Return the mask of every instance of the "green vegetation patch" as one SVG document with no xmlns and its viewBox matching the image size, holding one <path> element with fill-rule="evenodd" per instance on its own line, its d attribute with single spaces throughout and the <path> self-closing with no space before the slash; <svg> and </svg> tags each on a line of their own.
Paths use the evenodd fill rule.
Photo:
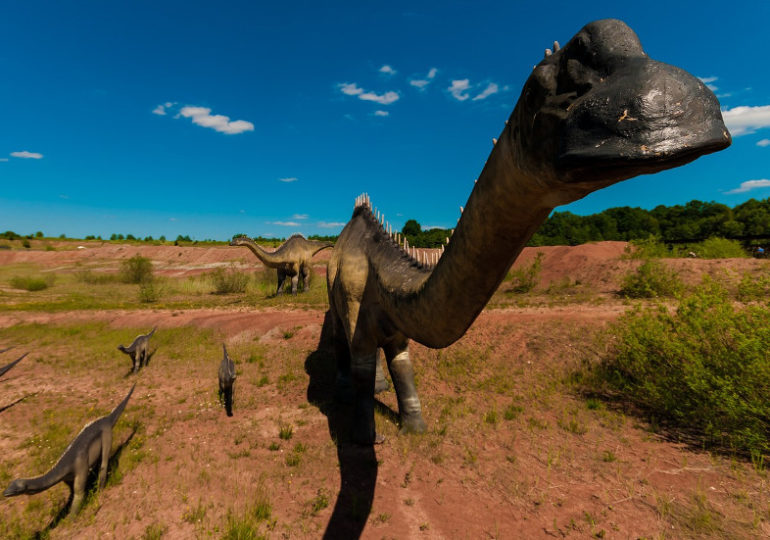
<svg viewBox="0 0 770 540">
<path fill-rule="evenodd" d="M 702 444 L 727 449 L 757 457 L 770 454 L 770 402 L 767 398 L 770 378 L 770 307 L 761 305 L 737 306 L 730 300 L 724 286 L 708 281 L 682 300 L 674 311 L 664 307 L 638 308 L 625 315 L 611 327 L 612 344 L 603 361 L 592 368 L 586 380 L 592 390 L 632 402 L 650 415 L 653 419 L 689 432 Z"/>
<path fill-rule="evenodd" d="M 623 277 L 620 295 L 629 298 L 652 298 L 673 296 L 682 290 L 683 285 L 676 272 L 668 268 L 662 263 L 653 259 L 647 259 L 634 271 L 630 272 Z"/>
</svg>

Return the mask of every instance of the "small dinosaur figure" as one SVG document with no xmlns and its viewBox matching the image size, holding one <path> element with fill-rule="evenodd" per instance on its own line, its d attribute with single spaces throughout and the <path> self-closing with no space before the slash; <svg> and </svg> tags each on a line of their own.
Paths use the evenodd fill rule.
<svg viewBox="0 0 770 540">
<path fill-rule="evenodd" d="M 224 355 L 219 367 L 218 375 L 219 383 L 219 399 L 224 401 L 227 416 L 233 416 L 232 410 L 233 400 L 233 385 L 236 378 L 236 372 L 234 363 L 228 354 L 225 346 L 223 342 L 223 349 Z"/>
<path fill-rule="evenodd" d="M 25 494 L 30 495 L 44 491 L 63 481 L 70 487 L 72 502 L 68 513 L 77 513 L 84 499 L 86 482 L 90 468 L 99 461 L 99 489 L 104 488 L 112 443 L 112 430 L 125 408 L 134 390 L 134 384 L 123 401 L 108 415 L 88 423 L 70 444 L 50 471 L 41 476 L 30 478 L 20 478 L 13 480 L 3 494 L 7 497 Z"/>
<path fill-rule="evenodd" d="M 283 285 L 288 276 L 291 280 L 291 288 L 292 294 L 296 295 L 300 278 L 303 282 L 303 291 L 308 292 L 310 283 L 311 259 L 315 254 L 324 249 L 334 247 L 331 243 L 309 240 L 300 234 L 293 235 L 273 252 L 267 252 L 248 236 L 235 236 L 230 243 L 231 246 L 244 246 L 250 249 L 265 266 L 277 269 L 278 284 L 276 295 L 281 295 L 283 291 Z"/>
<path fill-rule="evenodd" d="M 2 367 L 0 367 L 0 376 L 2 376 L 17 364 L 24 358 L 26 357 L 28 353 L 25 353 L 20 357 L 16 360 Z M 4 351 L 1 351 L 2 353 L 10 349 L 5 349 Z"/>
<path fill-rule="evenodd" d="M 353 400 L 352 440 L 364 445 L 383 441 L 375 431 L 374 406 L 377 348 L 383 349 L 397 396 L 402 432 L 423 432 L 425 428 L 408 350 L 410 339 L 432 348 L 444 348 L 462 337 L 489 300 L 527 242 L 556 206 L 568 203 L 625 179 L 683 165 L 702 155 L 726 148 L 731 142 L 716 97 L 701 81 L 679 68 L 649 59 L 635 34 L 623 21 L 607 19 L 586 24 L 561 50 L 557 42 L 533 70 L 474 187 L 442 257 L 429 259 L 400 241 L 379 213 L 372 210 L 368 195 L 357 198 L 352 217 L 339 236 L 328 265 L 329 317 L 338 366 L 337 395 Z"/>
<path fill-rule="evenodd" d="M 149 340 L 157 329 L 153 327 L 152 331 L 147 334 L 137 336 L 127 348 L 122 344 L 117 347 L 117 349 L 129 355 L 132 361 L 132 372 L 135 373 L 148 362 Z"/>
</svg>

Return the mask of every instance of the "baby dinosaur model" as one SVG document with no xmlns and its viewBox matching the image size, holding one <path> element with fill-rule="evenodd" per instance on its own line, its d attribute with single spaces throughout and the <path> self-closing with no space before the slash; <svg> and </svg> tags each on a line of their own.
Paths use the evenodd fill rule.
<svg viewBox="0 0 770 540">
<path fill-rule="evenodd" d="M 224 401 L 227 416 L 232 416 L 233 392 L 233 384 L 236 378 L 236 372 L 234 363 L 229 357 L 225 346 L 223 342 L 223 348 L 224 356 L 220 364 L 218 373 L 219 385 L 219 399 Z"/>
<path fill-rule="evenodd" d="M 332 247 L 332 243 L 310 240 L 299 234 L 294 234 L 273 252 L 267 252 L 248 236 L 235 236 L 230 243 L 231 246 L 245 246 L 250 249 L 265 266 L 277 269 L 278 284 L 276 295 L 282 295 L 284 282 L 287 277 L 291 277 L 291 288 L 292 294 L 296 295 L 300 277 L 303 281 L 303 289 L 306 293 L 309 289 L 311 262 L 312 257 L 321 250 Z"/>
<path fill-rule="evenodd" d="M 2 367 L 0 367 L 0 376 L 2 376 L 17 364 L 25 357 L 26 357 L 28 353 L 25 353 L 20 357 L 16 360 Z M 10 349 L 6 349 L 6 350 L 0 352 L 4 352 Z"/>
<path fill-rule="evenodd" d="M 122 344 L 117 347 L 119 350 L 129 355 L 132 361 L 132 372 L 135 373 L 148 362 L 149 339 L 155 332 L 156 328 L 153 328 L 151 332 L 145 335 L 138 335 L 128 347 L 123 346 Z"/>
<path fill-rule="evenodd" d="M 112 430 L 125 408 L 134 389 L 134 385 L 120 404 L 108 415 L 91 422 L 85 426 L 64 452 L 52 469 L 43 475 L 33 478 L 21 478 L 13 480 L 3 494 L 7 497 L 25 494 L 30 495 L 44 491 L 63 481 L 71 488 L 72 502 L 69 513 L 77 513 L 84 499 L 86 482 L 90 467 L 99 462 L 99 471 L 98 480 L 100 489 L 104 488 L 112 443 Z"/>
<path fill-rule="evenodd" d="M 461 338 L 486 304 L 529 239 L 556 206 L 568 203 L 622 180 L 683 165 L 700 156 L 726 148 L 732 140 L 723 123 L 717 98 L 702 82 L 681 69 L 652 60 L 645 54 L 635 33 L 620 20 L 601 20 L 587 24 L 560 50 L 557 42 L 532 72 L 473 189 L 456 228 L 442 256 L 432 262 L 402 246 L 382 217 L 373 213 L 367 195 L 358 197 L 353 214 L 338 239 L 328 265 L 330 318 L 338 366 L 337 394 L 353 400 L 355 410 L 351 434 L 355 442 L 369 444 L 383 440 L 374 430 L 374 398 L 377 347 L 383 348 L 397 395 L 402 432 L 421 432 L 426 430 L 407 347 L 410 339 L 432 348 L 443 348 Z"/>
</svg>

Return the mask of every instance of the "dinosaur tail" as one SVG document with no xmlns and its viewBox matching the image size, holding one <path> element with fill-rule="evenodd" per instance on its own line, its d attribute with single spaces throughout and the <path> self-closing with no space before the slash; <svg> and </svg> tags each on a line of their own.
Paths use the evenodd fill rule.
<svg viewBox="0 0 770 540">
<path fill-rule="evenodd" d="M 114 426 L 124 410 L 133 392 L 136 385 L 134 384 L 126 396 L 121 403 L 116 406 L 114 410 L 110 413 L 109 417 L 111 422 L 111 425 Z"/>
<path fill-rule="evenodd" d="M 334 244 L 329 243 L 327 244 L 322 246 L 314 250 L 312 255 L 314 256 L 315 255 L 321 251 L 328 248 L 333 248 L 334 246 Z"/>
<path fill-rule="evenodd" d="M 2 376 L 3 375 L 17 364 L 24 358 L 26 357 L 28 353 L 24 353 L 21 357 L 7 365 L 1 368 L 0 369 L 0 376 Z"/>
</svg>

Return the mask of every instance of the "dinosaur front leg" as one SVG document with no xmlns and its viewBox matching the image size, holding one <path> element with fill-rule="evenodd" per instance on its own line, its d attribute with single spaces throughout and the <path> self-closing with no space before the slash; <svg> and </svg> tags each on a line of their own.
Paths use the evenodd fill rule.
<svg viewBox="0 0 770 540">
<path fill-rule="evenodd" d="M 130 354 L 130 355 L 132 362 L 132 371 L 133 373 L 137 373 L 138 369 L 137 354 L 136 350 Z"/>
<path fill-rule="evenodd" d="M 299 272 L 291 277 L 291 291 L 292 295 L 297 295 L 297 291 L 299 280 Z"/>
<path fill-rule="evenodd" d="M 305 267 L 302 271 L 303 283 L 303 292 L 307 292 L 309 291 L 310 283 L 310 271 L 309 267 Z"/>
<path fill-rule="evenodd" d="M 390 387 L 389 383 L 385 377 L 384 371 L 382 367 L 382 359 L 380 354 L 380 350 L 378 348 L 376 358 L 376 364 L 375 387 L 374 391 L 375 395 L 388 390 Z"/>
<path fill-rule="evenodd" d="M 72 502 L 69 513 L 74 515 L 78 512 L 85 498 L 85 489 L 88 472 L 88 450 L 79 452 L 75 459 L 73 466 L 74 477 L 72 487 L 73 496 L 72 497 Z"/>
<path fill-rule="evenodd" d="M 101 461 L 99 471 L 98 481 L 99 489 L 103 489 L 106 484 L 109 461 L 112 443 L 112 428 L 106 428 L 102 431 L 101 440 Z"/>
<path fill-rule="evenodd" d="M 378 444 L 384 442 L 384 436 L 376 433 L 374 415 L 374 387 L 376 371 L 375 363 L 377 358 L 376 347 L 363 350 L 351 347 L 351 362 L 350 369 L 354 392 L 354 406 L 352 432 L 352 440 L 356 443 L 365 445 Z"/>
<path fill-rule="evenodd" d="M 276 294 L 276 296 L 279 296 L 283 294 L 283 286 L 287 276 L 285 272 L 283 270 L 279 269 L 277 271 L 277 276 L 278 284 Z"/>
<path fill-rule="evenodd" d="M 385 347 L 385 352 L 389 370 L 397 396 L 401 423 L 401 433 L 422 433 L 426 431 L 427 426 L 422 416 L 421 407 L 414 380 L 414 370 L 409 357 L 408 346 L 408 339 L 391 344 Z"/>
</svg>

